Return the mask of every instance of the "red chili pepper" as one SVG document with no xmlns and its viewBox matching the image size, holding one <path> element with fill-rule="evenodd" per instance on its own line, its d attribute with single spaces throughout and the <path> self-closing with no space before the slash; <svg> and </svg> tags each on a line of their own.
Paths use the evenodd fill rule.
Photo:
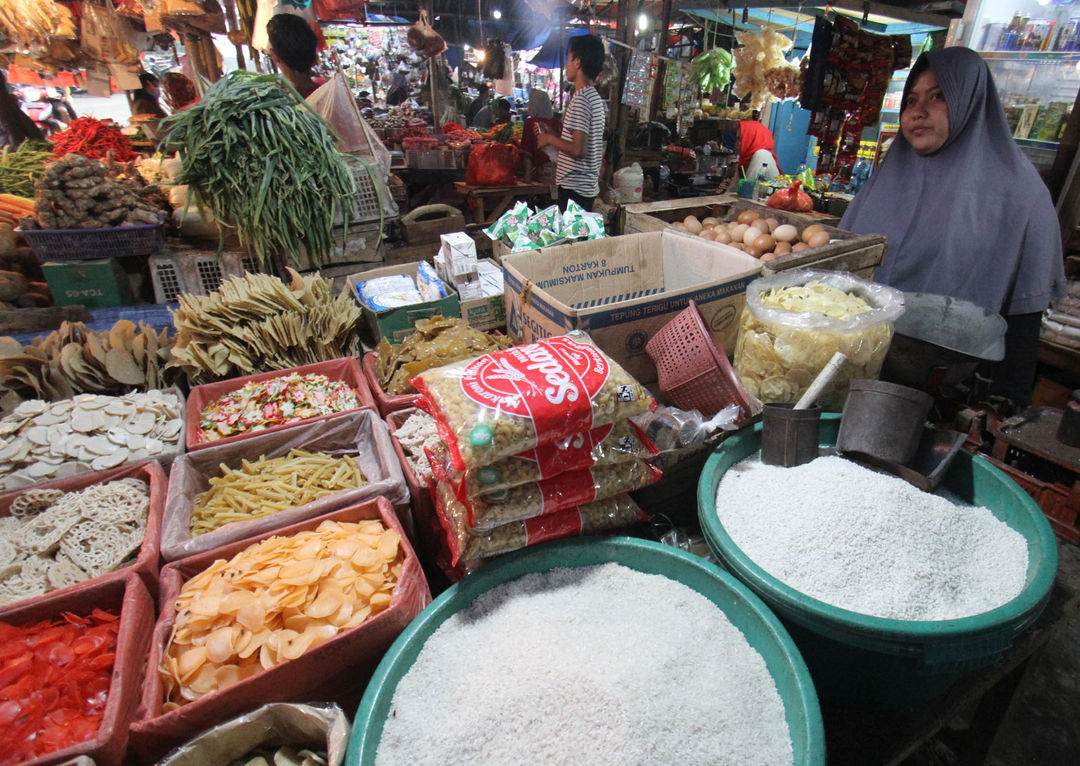
<svg viewBox="0 0 1080 766">
<path fill-rule="evenodd" d="M 93 739 L 99 730 L 115 662 L 115 647 L 119 624 L 117 615 L 96 609 L 87 617 L 66 613 L 59 619 L 19 627 L 0 622 L 0 743 L 0 766 L 17 764 Z"/>
<path fill-rule="evenodd" d="M 87 117 L 80 117 L 70 122 L 67 129 L 50 137 L 54 147 L 53 157 L 58 158 L 71 153 L 76 153 L 91 159 L 99 159 L 106 158 L 109 152 L 113 151 L 116 161 L 127 162 L 136 159 L 137 155 L 133 150 L 129 138 L 110 122 Z"/>
</svg>

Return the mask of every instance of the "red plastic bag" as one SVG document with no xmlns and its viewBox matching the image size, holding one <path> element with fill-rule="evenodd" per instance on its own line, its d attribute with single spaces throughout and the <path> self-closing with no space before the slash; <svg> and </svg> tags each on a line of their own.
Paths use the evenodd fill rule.
<svg viewBox="0 0 1080 766">
<path fill-rule="evenodd" d="M 813 211 L 813 203 L 809 195 L 799 189 L 803 182 L 796 179 L 789 188 L 776 191 L 766 201 L 767 206 L 777 209 L 800 212 Z"/>
<path fill-rule="evenodd" d="M 466 176 L 466 184 L 473 186 L 495 186 L 516 185 L 514 174 L 518 161 L 518 151 L 512 144 L 484 143 L 474 145 L 469 157 Z"/>
</svg>

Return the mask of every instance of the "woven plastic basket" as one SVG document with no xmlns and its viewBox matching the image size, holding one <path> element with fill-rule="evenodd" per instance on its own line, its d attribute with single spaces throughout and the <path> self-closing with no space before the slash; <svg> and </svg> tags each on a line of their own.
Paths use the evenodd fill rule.
<svg viewBox="0 0 1080 766">
<path fill-rule="evenodd" d="M 133 226 L 92 229 L 61 229 L 19 230 L 38 260 L 42 262 L 103 259 L 108 257 L 145 256 L 157 253 L 164 243 L 163 224 L 146 224 Z"/>
<path fill-rule="evenodd" d="M 749 399 L 723 351 L 719 349 L 695 302 L 691 300 L 688 307 L 679 313 L 648 341 L 646 350 L 657 368 L 659 389 L 675 405 L 683 409 L 696 409 L 708 418 L 731 404 L 738 404 L 743 411 L 742 420 L 749 411 Z"/>
</svg>

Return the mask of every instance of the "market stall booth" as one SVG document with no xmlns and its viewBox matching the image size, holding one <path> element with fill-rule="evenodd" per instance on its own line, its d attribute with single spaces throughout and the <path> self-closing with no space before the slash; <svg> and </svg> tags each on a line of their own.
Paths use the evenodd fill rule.
<svg viewBox="0 0 1080 766">
<path fill-rule="evenodd" d="M 717 195 L 655 200 L 630 162 L 612 161 L 612 196 L 589 211 L 520 176 L 513 125 L 486 136 L 419 103 L 380 109 L 393 85 L 367 70 L 380 46 L 396 47 L 395 67 L 419 57 L 417 83 L 438 90 L 443 51 L 423 56 L 425 33 L 463 21 L 449 3 L 408 9 L 318 3 L 346 31 L 325 28 L 337 59 L 326 85 L 305 102 L 275 74 L 228 71 L 164 124 L 170 157 L 118 158 L 126 137 L 98 123 L 56 141 L 18 198 L 0 200 L 34 255 L 64 265 L 73 299 L 89 302 L 98 268 L 139 293 L 103 254 L 149 231 L 144 258 L 164 306 L 92 307 L 85 321 L 0 339 L 0 731 L 24 748 L 0 756 L 11 764 L 89 756 L 97 762 L 365 764 L 408 757 L 451 763 L 565 761 L 899 763 L 919 746 L 945 746 L 938 734 L 963 712 L 982 706 L 972 730 L 994 731 L 1022 670 L 1080 609 L 1074 550 L 1079 510 L 1016 453 L 1019 446 L 1067 462 L 1072 411 L 1040 401 L 1040 440 L 981 404 L 977 372 L 1002 355 L 1005 319 L 973 304 L 903 293 L 873 280 L 890 255 L 885 237 L 847 232 L 804 191 L 814 173 Z M 626 64 L 617 86 L 649 84 L 652 61 L 674 95 L 674 136 L 722 113 L 696 119 L 679 94 L 701 95 L 681 60 L 717 49 L 718 29 L 685 42 L 635 33 L 628 2 L 599 7 L 590 28 L 620 41 L 607 53 Z M 458 203 L 398 208 L 390 171 L 441 186 L 464 184 Z M 628 125 L 668 97 L 613 86 L 607 95 Z M 669 155 L 708 175 L 707 154 L 673 140 Z M 758 28 L 744 30 L 743 49 L 785 49 Z M 541 2 L 490 11 L 527 8 L 558 31 L 562 18 Z M 250 9 L 226 4 L 224 24 L 243 33 Z M 978 760 L 994 738 L 974 736 L 957 753 Z M 716 91 L 729 59 L 714 52 L 706 83 Z"/>
</svg>

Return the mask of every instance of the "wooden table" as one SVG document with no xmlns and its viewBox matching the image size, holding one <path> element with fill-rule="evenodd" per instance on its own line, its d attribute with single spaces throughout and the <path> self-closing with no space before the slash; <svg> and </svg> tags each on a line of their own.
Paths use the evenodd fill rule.
<svg viewBox="0 0 1080 766">
<path fill-rule="evenodd" d="M 539 197 L 545 198 L 538 204 L 545 206 L 555 199 L 554 187 L 546 184 L 519 182 L 515 185 L 501 186 L 472 186 L 460 181 L 454 184 L 455 188 L 470 201 L 475 202 L 475 207 L 469 206 L 472 210 L 473 222 L 486 225 L 497 219 L 517 200 L 530 201 Z M 487 212 L 490 203 L 490 213 Z"/>
</svg>

